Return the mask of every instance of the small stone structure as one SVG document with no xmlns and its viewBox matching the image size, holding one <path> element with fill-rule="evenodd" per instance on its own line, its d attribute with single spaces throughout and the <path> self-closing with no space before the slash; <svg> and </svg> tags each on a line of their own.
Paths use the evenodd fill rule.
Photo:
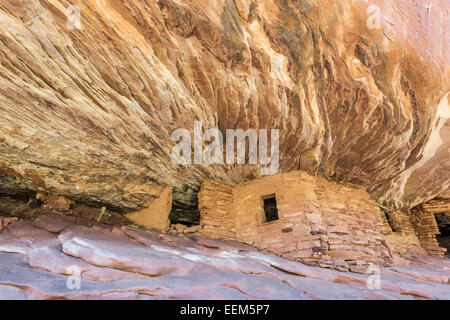
<svg viewBox="0 0 450 320">
<path fill-rule="evenodd" d="M 368 266 L 373 264 L 387 266 L 407 263 L 402 256 L 410 252 L 442 256 L 447 249 L 440 248 L 436 238 L 439 231 L 434 215 L 421 206 L 415 208 L 407 212 L 381 210 L 362 187 L 328 181 L 324 178 L 310 175 L 302 171 L 292 171 L 258 179 L 232 186 L 209 180 L 204 180 L 198 196 L 201 219 L 200 226 L 189 228 L 178 225 L 170 225 L 169 216 L 172 204 L 172 187 L 162 187 L 146 205 L 142 210 L 127 214 L 127 218 L 140 226 L 162 232 L 173 232 L 195 233 L 207 237 L 242 242 L 287 258 L 312 265 L 325 267 L 343 271 L 366 272 Z"/>
<path fill-rule="evenodd" d="M 170 225 L 169 215 L 172 207 L 172 187 L 161 187 L 159 191 L 155 194 L 153 199 L 152 199 L 146 204 L 144 209 L 134 212 L 126 214 L 126 217 L 137 225 L 149 229 L 156 230 L 162 232 L 168 232 Z"/>
<path fill-rule="evenodd" d="M 389 222 L 384 213 L 363 188 L 352 185 L 335 183 L 320 177 L 313 177 L 302 171 L 292 171 L 262 178 L 231 187 L 211 180 L 204 180 L 198 198 L 202 229 L 199 233 L 204 236 L 242 242 L 270 251 L 278 255 L 305 263 L 345 271 L 365 272 L 369 265 L 374 264 L 387 266 L 403 260 L 399 257 L 408 252 L 428 253 L 441 256 L 444 249 L 438 247 L 435 237 L 437 226 L 430 221 L 435 218 L 419 212 L 396 212 L 389 214 Z M 268 202 L 277 206 L 277 219 L 267 222 L 268 214 L 271 209 L 266 206 Z"/>
<path fill-rule="evenodd" d="M 432 255 L 441 256 L 445 254 L 446 250 L 445 248 L 441 248 L 436 238 L 436 235 L 440 234 L 439 230 L 434 214 L 425 210 L 424 210 L 422 206 L 418 206 L 411 211 L 414 224 L 417 235 L 420 240 L 422 246 L 428 254 Z"/>
</svg>

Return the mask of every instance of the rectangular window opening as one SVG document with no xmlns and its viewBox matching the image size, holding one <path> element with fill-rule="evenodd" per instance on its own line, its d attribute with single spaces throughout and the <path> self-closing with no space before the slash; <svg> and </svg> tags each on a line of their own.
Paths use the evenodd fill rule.
<svg viewBox="0 0 450 320">
<path fill-rule="evenodd" d="M 275 195 L 271 195 L 263 197 L 264 207 L 266 222 L 269 222 L 278 220 L 278 211 L 276 199 Z"/>
</svg>

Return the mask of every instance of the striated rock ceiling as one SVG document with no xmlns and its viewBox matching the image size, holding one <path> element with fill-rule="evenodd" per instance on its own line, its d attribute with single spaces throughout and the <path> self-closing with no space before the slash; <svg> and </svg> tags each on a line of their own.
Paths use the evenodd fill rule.
<svg viewBox="0 0 450 320">
<path fill-rule="evenodd" d="M 46 191 L 82 201 L 93 201 L 124 209 L 135 209 L 149 199 L 161 184 L 174 185 L 176 202 L 192 203 L 202 178 L 213 178 L 228 183 L 237 183 L 255 176 L 255 167 L 248 165 L 175 165 L 171 160 L 171 133 L 178 128 L 192 129 L 195 120 L 202 121 L 204 128 L 280 129 L 280 167 L 282 171 L 300 169 L 334 179 L 364 185 L 376 200 L 387 207 L 408 208 L 433 198 L 450 187 L 449 26 L 449 1 L 431 1 L 431 7 L 422 1 L 244 0 L 73 0 L 0 0 L 0 184 L 3 192 L 17 192 L 21 190 Z M 73 13 L 66 10 L 72 3 L 80 8 L 81 28 L 69 29 L 67 21 Z M 380 28 L 368 28 L 368 20 L 375 4 L 381 11 Z"/>
</svg>

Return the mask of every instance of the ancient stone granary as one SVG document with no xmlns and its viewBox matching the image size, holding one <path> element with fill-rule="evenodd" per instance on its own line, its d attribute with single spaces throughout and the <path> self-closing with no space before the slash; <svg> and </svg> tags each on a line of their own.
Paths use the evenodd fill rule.
<svg viewBox="0 0 450 320">
<path fill-rule="evenodd" d="M 239 184 L 232 187 L 208 179 L 203 182 L 199 196 L 199 207 L 201 215 L 202 235 L 214 238 L 233 240 L 249 244 L 261 249 L 265 249 L 282 256 L 309 264 L 333 268 L 344 271 L 348 270 L 364 272 L 369 264 L 389 265 L 402 262 L 401 255 L 412 252 L 442 255 L 446 250 L 439 247 L 435 237 L 439 232 L 433 215 L 417 209 L 407 212 L 386 212 L 380 209 L 363 188 L 348 184 L 341 184 L 318 177 L 311 176 L 301 171 L 292 171 Z"/>
</svg>

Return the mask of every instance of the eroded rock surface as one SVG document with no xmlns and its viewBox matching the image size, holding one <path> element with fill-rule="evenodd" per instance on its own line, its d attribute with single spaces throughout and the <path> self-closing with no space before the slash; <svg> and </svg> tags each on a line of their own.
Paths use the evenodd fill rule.
<svg viewBox="0 0 450 320">
<path fill-rule="evenodd" d="M 1 0 L 0 6 L 0 185 L 3 192 L 16 193 L 23 189 L 85 202 L 97 202 L 120 209 L 139 209 L 157 193 L 161 185 L 174 186 L 174 200 L 187 207 L 193 204 L 202 178 L 209 178 L 232 184 L 254 177 L 254 166 L 215 165 L 177 166 L 170 160 L 171 134 L 177 127 L 192 130 L 195 120 L 202 121 L 204 129 L 280 129 L 280 163 L 282 172 L 297 169 L 363 185 L 380 203 L 392 208 L 409 208 L 435 197 L 449 186 L 450 109 L 448 103 L 449 80 L 448 1 L 432 1 L 432 7 L 422 1 L 352 0 L 259 1 L 243 0 L 140 1 L 136 0 L 109 1 Z M 66 9 L 72 4 L 78 5 L 81 15 L 80 29 L 69 29 L 67 22 L 74 12 Z M 380 11 L 379 27 L 370 28 L 368 23 L 374 4 Z M 66 206 L 65 198 L 55 198 Z"/>
<path fill-rule="evenodd" d="M 41 217 L 38 223 L 26 222 L 13 222 L 0 233 L 0 299 L 450 299 L 450 261 L 421 255 L 404 256 L 410 266 L 380 269 L 380 289 L 368 289 L 377 282 L 367 281 L 373 274 L 359 274 L 311 267 L 270 254 L 239 243 L 202 238 L 197 236 L 169 235 L 126 227 L 115 227 L 98 224 L 90 227 L 69 222 L 54 224 L 55 217 Z"/>
</svg>

